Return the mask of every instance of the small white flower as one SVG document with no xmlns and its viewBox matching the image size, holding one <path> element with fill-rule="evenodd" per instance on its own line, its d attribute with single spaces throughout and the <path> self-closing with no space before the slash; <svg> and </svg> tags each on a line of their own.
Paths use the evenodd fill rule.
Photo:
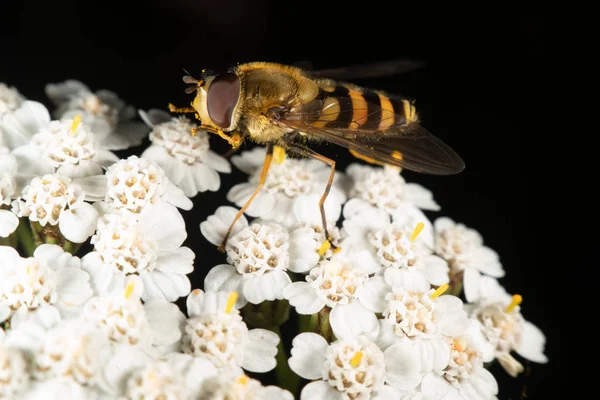
<svg viewBox="0 0 600 400">
<path fill-rule="evenodd" d="M 350 197 L 364 200 L 374 206 L 392 215 L 405 213 L 407 209 L 416 208 L 427 210 L 437 211 L 441 208 L 433 199 L 432 193 L 420 185 L 412 183 L 406 183 L 398 168 L 389 166 L 383 168 L 358 164 L 350 164 L 346 170 L 346 174 L 352 179 L 353 184 L 350 190 Z"/>
<path fill-rule="evenodd" d="M 163 399 L 189 400 L 200 399 L 199 394 L 203 383 L 217 374 L 215 367 L 204 359 L 196 358 L 186 354 L 173 353 L 163 359 L 142 367 L 130 374 L 124 385 L 124 397 L 130 400 Z"/>
<path fill-rule="evenodd" d="M 36 249 L 32 258 L 21 258 L 15 249 L 0 245 L 0 322 L 13 317 L 13 324 L 19 323 L 15 320 L 24 320 L 28 318 L 28 313 L 39 308 L 56 308 L 63 318 L 74 317 L 78 315 L 83 305 L 93 294 L 89 281 L 89 275 L 81 269 L 80 259 L 64 251 L 61 247 L 56 245 L 44 244 Z"/>
<path fill-rule="evenodd" d="M 75 184 L 80 185 L 86 193 L 88 200 L 99 200 L 103 198 L 106 187 L 106 182 L 103 169 L 118 161 L 118 157 L 98 144 L 94 133 L 81 120 L 80 116 L 73 119 L 65 119 L 58 121 L 51 121 L 32 136 L 30 142 L 15 149 L 13 153 L 18 162 L 18 168 L 19 178 L 24 181 L 40 175 L 56 173 L 71 178 Z"/>
<path fill-rule="evenodd" d="M 207 291 L 235 291 L 241 294 L 237 304 L 244 305 L 247 301 L 253 304 L 257 304 L 267 300 L 283 299 L 282 290 L 292 282 L 286 271 L 289 265 L 289 236 L 286 230 L 278 224 L 272 223 L 254 223 L 249 226 L 247 220 L 242 216 L 235 226 L 226 244 L 227 260 L 228 264 L 217 265 L 209 271 L 204 283 Z M 203 234 L 212 244 L 220 245 L 226 231 L 238 211 L 232 207 L 218 207 L 217 212 L 199 225 Z"/>
<path fill-rule="evenodd" d="M 445 395 L 453 398 L 469 400 L 480 400 L 495 399 L 498 392 L 498 385 L 493 375 L 484 367 L 481 354 L 473 344 L 469 336 L 459 336 L 449 341 L 450 351 L 450 361 L 447 367 L 441 372 L 431 372 L 424 377 L 421 386 L 421 391 L 427 398 L 436 399 L 446 399 Z"/>
<path fill-rule="evenodd" d="M 238 294 L 234 292 L 206 292 L 196 289 L 188 296 L 187 303 L 189 318 L 185 324 L 182 343 L 183 352 L 209 361 L 218 368 L 238 366 L 252 372 L 267 372 L 276 367 L 277 346 L 280 340 L 275 333 L 262 329 L 248 329 L 235 305 Z"/>
<path fill-rule="evenodd" d="M 27 362 L 23 354 L 19 350 L 3 345 L 0 336 L 0 399 L 14 399 L 28 387 L 30 381 Z M 0 90 L 2 89 L 0 85 Z"/>
<path fill-rule="evenodd" d="M 416 208 L 406 209 L 404 214 L 395 214 L 392 222 L 389 214 L 359 199 L 352 199 L 344 206 L 343 241 L 340 246 L 342 255 L 348 250 L 365 249 L 372 261 L 385 269 L 389 268 L 417 270 L 423 273 L 432 285 L 438 286 L 449 282 L 448 265 L 442 258 L 432 254 L 433 242 L 433 229 L 431 224 L 423 213 Z"/>
<path fill-rule="evenodd" d="M 106 170 L 107 187 L 104 202 L 98 205 L 105 211 L 112 212 L 106 206 L 118 210 L 124 210 L 135 213 L 147 212 L 154 205 L 160 202 L 165 202 L 177 207 L 187 210 L 191 209 L 193 204 L 180 189 L 173 185 L 166 175 L 164 170 L 153 162 L 133 156 L 122 160 L 114 164 Z"/>
<path fill-rule="evenodd" d="M 116 93 L 106 90 L 99 90 L 94 93 L 84 84 L 76 80 L 68 80 L 61 83 L 49 84 L 45 86 L 46 94 L 57 107 L 54 113 L 56 119 L 72 118 L 76 115 L 80 115 L 85 123 L 92 127 L 92 131 L 102 133 L 98 135 L 99 142 L 107 149 L 116 150 L 122 150 L 134 146 L 140 145 L 149 131 L 143 123 L 132 120 L 136 117 L 135 108 L 125 103 Z"/>
<path fill-rule="evenodd" d="M 514 377 L 524 370 L 523 366 L 510 354 L 513 350 L 528 360 L 545 364 L 548 360 L 544 354 L 545 336 L 536 326 L 525 320 L 520 311 L 519 305 L 522 299 L 519 295 L 510 296 L 494 278 L 485 278 L 487 282 L 485 291 L 486 297 L 481 299 L 479 303 L 468 305 L 469 313 L 474 322 L 472 333 L 482 351 L 483 362 L 491 362 L 496 358 L 507 372 Z"/>
<path fill-rule="evenodd" d="M 9 210 L 12 200 L 17 197 L 17 185 L 14 176 L 16 172 L 16 159 L 8 153 L 8 149 L 0 146 L 0 237 L 7 237 L 17 229 L 19 222 L 18 218 L 13 212 Z M 0 92 L 1 90 L 1 83 L 0 85 Z"/>
<path fill-rule="evenodd" d="M 338 338 L 350 338 L 362 334 L 370 334 L 376 336 L 379 327 L 375 314 L 364 307 L 361 296 L 365 285 L 375 267 L 365 256 L 365 252 L 354 254 L 348 258 L 335 256 L 330 260 L 324 260 L 316 267 L 312 269 L 306 277 L 306 282 L 295 282 L 286 287 L 283 292 L 284 296 L 296 310 L 300 314 L 314 314 L 326 307 L 331 308 L 330 321 L 333 332 Z"/>
<path fill-rule="evenodd" d="M 272 163 L 266 178 L 266 182 L 256 197 L 246 211 L 247 215 L 271 220 L 288 227 L 296 227 L 298 222 L 293 211 L 296 203 L 304 203 L 311 200 L 310 206 L 314 215 L 320 215 L 318 204 L 315 196 L 308 196 L 314 194 L 321 196 L 324 192 L 330 171 L 329 166 L 316 160 L 295 159 L 285 158 L 281 164 Z M 240 207 L 244 205 L 258 186 L 265 155 L 265 149 L 258 147 L 252 150 L 244 152 L 239 156 L 232 157 L 232 163 L 244 172 L 250 174 L 249 182 L 236 185 L 230 189 L 226 198 Z M 325 212 L 329 223 L 333 224 L 338 220 L 341 210 L 341 204 L 347 200 L 342 187 L 343 173 L 336 173 L 333 185 L 325 202 Z"/>
<path fill-rule="evenodd" d="M 157 203 L 152 210 L 152 214 L 138 219 L 135 214 L 126 211 L 114 214 L 107 214 L 99 219 L 96 233 L 91 240 L 95 250 L 82 257 L 82 267 L 92 275 L 92 284 L 96 295 L 102 296 L 113 291 L 124 290 L 131 275 L 140 275 L 143 285 L 142 301 L 161 298 L 172 302 L 189 293 L 191 289 L 189 278 L 185 275 L 192 272 L 195 255 L 191 249 L 181 246 L 187 235 L 183 218 L 177 209 L 165 203 Z"/>
<path fill-rule="evenodd" d="M 483 245 L 483 240 L 480 234 L 476 231 L 445 217 L 441 217 L 434 222 L 435 232 L 435 251 L 437 255 L 445 259 L 450 264 L 450 276 L 461 276 L 465 295 L 467 302 L 475 302 L 481 297 L 482 274 L 497 278 L 504 277 L 504 270 L 495 251 Z"/>
<path fill-rule="evenodd" d="M 15 87 L 9 87 L 4 83 L 0 81 L 0 116 L 8 113 L 13 112 L 22 104 L 25 99 L 19 92 Z"/>
<path fill-rule="evenodd" d="M 157 109 L 152 109 L 147 112 L 140 110 L 140 116 L 152 130 L 149 137 L 152 144 L 143 152 L 141 157 L 154 161 L 163 168 L 172 182 L 184 191 L 187 197 L 194 197 L 198 192 L 217 191 L 220 186 L 220 178 L 217 172 L 226 173 L 231 173 L 231 166 L 227 160 L 209 149 L 209 135 L 203 131 L 198 131 L 195 136 L 191 135 L 192 129 L 196 127 L 194 123 L 185 117 L 173 118 L 167 113 Z"/>
<path fill-rule="evenodd" d="M 50 122 L 50 116 L 48 111 L 44 105 L 38 102 L 28 101 L 14 88 L 9 88 L 5 84 L 0 82 L 0 147 L 5 146 L 12 149 L 25 144 L 29 141 L 32 135 Z"/>
<path fill-rule="evenodd" d="M 232 371 L 227 371 L 205 380 L 203 384 L 198 398 L 205 400 L 293 400 L 293 395 L 288 391 L 275 386 L 263 386 L 260 381 L 249 377 L 234 370 Z"/>
<path fill-rule="evenodd" d="M 85 193 L 80 186 L 73 184 L 69 178 L 56 174 L 48 174 L 41 177 L 34 178 L 22 191 L 21 196 L 12 203 L 13 211 L 20 217 L 28 217 L 31 222 L 37 222 L 43 227 L 47 226 L 54 227 L 58 226 L 58 229 L 64 238 L 75 243 L 81 243 L 85 241 L 93 234 L 98 218 L 98 212 L 91 204 L 84 202 Z"/>
</svg>

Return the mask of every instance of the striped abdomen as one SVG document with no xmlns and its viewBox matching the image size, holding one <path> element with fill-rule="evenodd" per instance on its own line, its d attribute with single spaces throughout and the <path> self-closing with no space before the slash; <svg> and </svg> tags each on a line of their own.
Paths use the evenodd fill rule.
<svg viewBox="0 0 600 400">
<path fill-rule="evenodd" d="M 320 118 L 312 122 L 313 126 L 322 128 L 343 129 L 379 132 L 383 132 L 392 127 L 400 127 L 419 121 L 414 107 L 409 100 L 394 96 L 389 96 L 381 92 L 357 87 L 352 85 L 335 83 L 331 81 L 325 81 L 320 84 L 319 98 L 323 101 Z"/>
</svg>

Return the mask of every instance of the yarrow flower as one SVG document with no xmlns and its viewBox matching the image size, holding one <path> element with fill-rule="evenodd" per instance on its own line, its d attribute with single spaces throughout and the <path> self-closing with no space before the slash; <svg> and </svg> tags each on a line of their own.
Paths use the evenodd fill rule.
<svg viewBox="0 0 600 400">
<path fill-rule="evenodd" d="M 187 274 L 193 271 L 193 263 L 195 255 L 191 249 L 181 246 L 187 235 L 183 218 L 176 208 L 164 203 L 157 203 L 153 209 L 152 218 L 137 218 L 135 214 L 128 212 L 107 214 L 100 218 L 96 234 L 90 239 L 95 249 L 82 258 L 82 267 L 91 274 L 95 294 L 101 296 L 116 290 L 124 290 L 133 275 L 139 275 L 143 284 L 143 292 L 140 297 L 145 301 L 157 298 L 174 301 L 190 292 L 191 286 Z"/>
<path fill-rule="evenodd" d="M 249 225 L 247 220 L 242 216 L 234 227 L 225 247 L 228 264 L 217 265 L 211 269 L 205 279 L 204 285 L 207 291 L 237 291 L 240 295 L 239 304 L 244 305 L 248 301 L 254 305 L 266 300 L 270 301 L 283 298 L 282 291 L 292 281 L 286 272 L 289 264 L 289 236 L 286 230 L 278 224 L 272 223 L 253 223 Z M 238 211 L 232 207 L 219 207 L 214 215 L 210 216 L 207 220 L 201 223 L 201 232 L 213 244 L 220 245 L 231 222 Z"/>
<path fill-rule="evenodd" d="M 485 296 L 479 302 L 468 306 L 469 313 L 474 323 L 473 336 L 482 351 L 483 362 L 490 362 L 496 359 L 509 374 L 514 377 L 523 371 L 523 365 L 510 354 L 513 350 L 527 360 L 539 363 L 548 363 L 548 358 L 544 355 L 545 337 L 541 330 L 531 323 L 525 320 L 520 311 L 521 295 L 510 296 L 496 280 L 491 278 L 482 278 L 487 281 L 485 287 Z"/>
<path fill-rule="evenodd" d="M 246 211 L 247 215 L 271 220 L 287 227 L 295 227 L 298 221 L 293 211 L 296 204 L 300 204 L 309 201 L 309 194 L 323 195 L 330 172 L 330 167 L 316 160 L 302 160 L 286 158 L 273 161 L 267 175 L 265 184 Z M 244 205 L 258 186 L 259 181 L 265 156 L 265 149 L 259 147 L 249 151 L 245 151 L 241 155 L 232 157 L 232 162 L 237 168 L 250 175 L 249 182 L 236 185 L 231 188 L 227 195 L 227 199 L 240 207 Z M 347 200 L 343 188 L 343 174 L 336 173 L 333 185 L 325 202 L 325 210 L 327 217 L 331 223 L 335 223 L 339 217 L 341 210 L 341 204 Z M 312 211 L 315 215 L 319 214 L 318 202 L 313 202 Z"/>
<path fill-rule="evenodd" d="M 457 224 L 449 218 L 441 217 L 434 222 L 435 232 L 435 253 L 449 262 L 450 268 L 450 275 L 456 279 L 461 278 L 466 299 L 469 303 L 476 301 L 482 296 L 482 274 L 497 278 L 504 277 L 504 270 L 495 251 L 483 245 L 483 239 L 478 232 L 461 224 Z"/>
<path fill-rule="evenodd" d="M 0 334 L 0 398 L 11 399 L 18 398 L 18 395 L 26 390 L 30 382 L 27 360 L 22 352 L 18 350 L 2 344 L 2 338 Z"/>
<path fill-rule="evenodd" d="M 0 322 L 12 318 L 12 325 L 28 318 L 29 312 L 40 309 L 45 315 L 57 309 L 63 318 L 73 317 L 78 315 L 83 305 L 93 295 L 89 280 L 89 275 L 81 269 L 80 259 L 64 251 L 60 246 L 48 244 L 38 246 L 31 258 L 21 258 L 16 250 L 7 246 L 0 246 Z"/>
<path fill-rule="evenodd" d="M 98 217 L 98 213 L 92 205 L 84 201 L 85 193 L 80 186 L 72 183 L 71 179 L 57 174 L 48 174 L 41 177 L 33 178 L 29 184 L 22 190 L 21 195 L 12 204 L 13 212 L 20 217 L 28 217 L 31 223 L 37 223 L 33 230 L 40 230 L 41 234 L 56 237 L 61 236 L 74 243 L 82 243 L 93 234 Z"/>
<path fill-rule="evenodd" d="M 8 149 L 0 146 L 0 238 L 8 237 L 12 233 L 15 231 L 19 223 L 17 216 L 13 212 L 9 210 L 11 202 L 17 195 L 17 185 L 14 176 L 16 172 L 16 159 L 8 153 Z"/>
<path fill-rule="evenodd" d="M 400 174 L 400 169 L 396 167 L 388 166 L 382 168 L 357 164 L 352 164 L 347 167 L 346 172 L 347 176 L 352 179 L 352 185 L 349 193 L 351 198 L 360 199 L 386 212 L 391 215 L 401 214 L 405 213 L 412 208 L 417 208 L 427 210 L 437 211 L 441 208 L 433 199 L 432 193 L 420 185 L 412 183 L 406 183 L 404 179 Z"/>
<path fill-rule="evenodd" d="M 186 117 L 173 118 L 167 113 L 157 109 L 152 109 L 147 112 L 140 110 L 140 116 L 151 129 L 149 137 L 152 144 L 143 152 L 141 157 L 155 162 L 162 167 L 173 184 L 182 189 L 186 196 L 193 197 L 200 192 L 211 191 L 217 191 L 220 186 L 220 178 L 217 172 L 226 173 L 231 173 L 231 166 L 227 160 L 209 149 L 209 135 L 203 131 L 198 131 L 192 136 L 191 131 L 197 126 Z"/>
<path fill-rule="evenodd" d="M 427 278 L 430 284 L 438 286 L 449 282 L 449 268 L 445 260 L 433 254 L 433 230 L 431 224 L 423 213 L 415 208 L 408 210 L 406 214 L 396 214 L 392 222 L 388 213 L 359 201 L 352 199 L 344 206 L 344 214 L 343 231 L 344 239 L 341 244 L 342 254 L 347 249 L 365 249 L 372 262 L 378 264 L 382 270 L 390 268 L 416 270 L 422 272 Z"/>
<path fill-rule="evenodd" d="M 18 170 L 20 179 L 26 180 L 40 175 L 56 173 L 70 178 L 85 190 L 88 200 L 99 200 L 103 198 L 106 185 L 106 181 L 104 177 L 104 169 L 119 160 L 116 155 L 98 145 L 95 133 L 90 130 L 88 126 L 81 122 L 81 118 L 78 114 L 72 119 L 65 119 L 58 121 L 51 121 L 32 136 L 30 142 L 15 149 L 13 153 L 18 162 Z"/>
<path fill-rule="evenodd" d="M 147 128 L 143 123 L 135 121 L 136 111 L 134 107 L 126 104 L 116 93 L 108 90 L 99 90 L 95 93 L 91 91 L 89 87 L 77 80 L 68 80 L 60 83 L 54 83 L 46 85 L 46 94 L 57 107 L 54 113 L 56 119 L 71 118 L 81 114 L 83 122 L 91 127 L 92 131 L 97 133 L 99 143 L 104 147 L 111 150 L 120 150 L 135 146 L 140 145 L 147 134 Z"/>
<path fill-rule="evenodd" d="M 204 380 L 198 399 L 215 400 L 227 399 L 262 400 L 294 400 L 293 395 L 288 391 L 275 386 L 263 386 L 260 381 L 251 378 L 234 370 L 220 373 L 216 376 Z"/>
<path fill-rule="evenodd" d="M 208 360 L 218 368 L 238 366 L 252 372 L 267 372 L 276 367 L 275 357 L 280 339 L 277 334 L 263 329 L 248 329 L 235 305 L 238 296 L 237 292 L 206 292 L 196 289 L 188 296 L 187 305 L 189 317 L 183 329 L 182 349 L 185 353 Z"/>
<path fill-rule="evenodd" d="M 16 110 L 22 104 L 25 99 L 24 98 L 15 87 L 9 87 L 4 83 L 0 81 L 0 115 L 7 114 Z"/>
<path fill-rule="evenodd" d="M 131 156 L 126 159 L 121 160 L 109 167 L 106 172 L 107 186 L 104 202 L 98 204 L 99 208 L 106 212 L 114 212 L 114 210 L 122 210 L 134 213 L 148 212 L 151 207 L 159 203 L 167 203 L 173 206 L 188 210 L 192 208 L 193 204 L 180 189 L 172 184 L 161 167 L 150 161 L 135 156 Z"/>
<path fill-rule="evenodd" d="M 32 135 L 50 122 L 50 116 L 48 111 L 44 105 L 38 102 L 30 101 L 26 100 L 15 87 L 9 87 L 0 81 L 0 147 L 5 146 L 12 149 L 25 144 L 29 141 Z"/>
</svg>

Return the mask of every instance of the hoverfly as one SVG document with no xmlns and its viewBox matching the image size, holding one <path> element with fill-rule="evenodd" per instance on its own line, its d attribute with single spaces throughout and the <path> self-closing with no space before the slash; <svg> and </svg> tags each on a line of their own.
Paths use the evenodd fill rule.
<svg viewBox="0 0 600 400">
<path fill-rule="evenodd" d="M 223 251 L 226 242 L 235 224 L 249 206 L 264 184 L 273 156 L 274 147 L 278 146 L 295 155 L 319 160 L 329 165 L 332 170 L 319 204 L 325 238 L 330 241 L 324 209 L 324 203 L 333 182 L 336 162 L 310 149 L 305 143 L 312 141 L 323 141 L 346 147 L 356 157 L 376 164 L 387 164 L 428 174 L 445 175 L 459 173 L 465 166 L 460 157 L 444 143 L 420 126 L 418 115 L 412 102 L 405 98 L 321 77 L 297 67 L 265 62 L 252 62 L 238 65 L 221 74 L 204 71 L 199 80 L 185 75 L 184 82 L 191 85 L 185 93 L 197 93 L 189 108 L 169 107 L 172 112 L 194 113 L 201 123 L 197 128 L 216 134 L 229 142 L 234 151 L 247 139 L 266 146 L 266 155 L 258 187 L 240 210 L 231 225 L 219 249 Z"/>
</svg>

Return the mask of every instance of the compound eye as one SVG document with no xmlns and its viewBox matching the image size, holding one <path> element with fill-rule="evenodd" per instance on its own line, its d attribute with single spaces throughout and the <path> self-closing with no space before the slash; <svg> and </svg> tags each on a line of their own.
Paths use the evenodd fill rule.
<svg viewBox="0 0 600 400">
<path fill-rule="evenodd" d="M 240 81 L 238 75 L 231 73 L 227 73 L 216 76 L 210 85 L 207 96 L 207 108 L 209 116 L 216 126 L 223 128 L 228 128 L 231 124 L 233 112 L 239 100 L 240 90 Z"/>
</svg>

